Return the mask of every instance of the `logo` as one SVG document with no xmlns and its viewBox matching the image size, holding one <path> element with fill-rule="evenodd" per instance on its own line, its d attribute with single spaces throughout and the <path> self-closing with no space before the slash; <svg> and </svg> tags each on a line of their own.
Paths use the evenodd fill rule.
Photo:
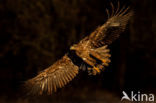
<svg viewBox="0 0 156 103">
<path fill-rule="evenodd" d="M 143 94 L 139 91 L 136 93 L 135 94 L 132 90 L 131 93 L 130 97 L 125 91 L 121 92 L 123 93 L 123 98 L 122 96 L 121 101 L 125 100 L 132 101 L 146 102 L 154 102 L 155 97 L 154 94 Z"/>
</svg>

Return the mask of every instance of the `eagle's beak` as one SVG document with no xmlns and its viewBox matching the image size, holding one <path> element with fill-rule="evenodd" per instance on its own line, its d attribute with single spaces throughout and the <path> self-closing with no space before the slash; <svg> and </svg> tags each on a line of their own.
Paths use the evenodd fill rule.
<svg viewBox="0 0 156 103">
<path fill-rule="evenodd" d="M 72 46 L 71 45 L 70 50 L 74 50 L 76 49 Z"/>
</svg>

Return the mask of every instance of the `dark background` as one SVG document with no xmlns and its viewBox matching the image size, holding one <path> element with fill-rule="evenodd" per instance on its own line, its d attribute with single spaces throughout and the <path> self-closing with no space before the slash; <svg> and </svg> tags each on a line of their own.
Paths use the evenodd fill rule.
<svg viewBox="0 0 156 103">
<path fill-rule="evenodd" d="M 112 55 L 111 59 L 112 61 L 109 67 L 99 75 L 95 76 L 88 76 L 86 72 L 81 72 L 75 79 L 62 89 L 60 89 L 54 94 L 50 96 L 45 95 L 41 96 L 26 96 L 24 90 L 20 87 L 25 81 L 33 77 L 42 70 L 48 67 L 66 53 L 71 45 L 77 42 L 90 33 L 98 26 L 102 24 L 108 19 L 105 11 L 106 7 L 110 9 L 110 2 L 116 5 L 118 0 L 45 0 L 0 0 L 0 103 L 46 103 L 58 103 L 67 103 L 69 102 L 74 103 L 81 102 L 88 103 L 86 102 L 93 103 L 95 102 L 100 103 L 115 103 L 121 99 L 123 89 L 128 93 L 132 90 L 137 92 L 146 93 L 156 93 L 156 43 L 156 12 L 155 0 L 119 0 L 122 8 L 123 5 L 130 6 L 134 11 L 134 15 L 131 19 L 127 28 L 120 38 L 111 45 L 109 46 Z"/>
</svg>

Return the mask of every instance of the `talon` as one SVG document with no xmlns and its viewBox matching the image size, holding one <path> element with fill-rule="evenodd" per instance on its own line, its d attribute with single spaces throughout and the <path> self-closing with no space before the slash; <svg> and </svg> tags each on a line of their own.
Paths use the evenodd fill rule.
<svg viewBox="0 0 156 103">
<path fill-rule="evenodd" d="M 92 68 L 94 69 L 98 72 L 100 72 L 99 68 L 95 67 Z"/>
<path fill-rule="evenodd" d="M 97 66 L 101 71 L 103 69 L 103 65 L 99 65 Z"/>
</svg>

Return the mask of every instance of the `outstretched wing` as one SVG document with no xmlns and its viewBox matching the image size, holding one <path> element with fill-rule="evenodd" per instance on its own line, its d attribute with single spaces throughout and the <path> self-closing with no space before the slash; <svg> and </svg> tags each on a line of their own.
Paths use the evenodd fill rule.
<svg viewBox="0 0 156 103">
<path fill-rule="evenodd" d="M 133 11 L 129 10 L 129 8 L 126 8 L 124 7 L 120 9 L 120 5 L 118 2 L 118 6 L 116 10 L 115 9 L 115 8 L 111 2 L 112 10 L 111 16 L 108 10 L 106 9 L 108 16 L 108 20 L 103 25 L 99 27 L 92 33 L 91 34 L 89 37 L 94 45 L 97 47 L 99 47 L 103 45 L 108 45 L 112 43 L 112 42 L 118 38 L 121 33 L 122 32 L 124 31 L 128 22 L 130 18 L 133 14 Z"/>
<path fill-rule="evenodd" d="M 61 59 L 59 60 L 58 61 L 48 68 L 46 69 L 35 77 L 27 81 L 26 80 L 25 86 L 29 91 L 30 89 L 30 93 L 37 94 L 42 94 L 43 92 L 47 92 L 49 94 L 53 93 L 51 92 L 56 92 L 57 88 L 60 88 L 67 84 L 67 83 L 73 79 L 76 75 L 77 73 L 78 75 L 78 67 L 72 63 L 71 59 L 66 55 Z"/>
</svg>

